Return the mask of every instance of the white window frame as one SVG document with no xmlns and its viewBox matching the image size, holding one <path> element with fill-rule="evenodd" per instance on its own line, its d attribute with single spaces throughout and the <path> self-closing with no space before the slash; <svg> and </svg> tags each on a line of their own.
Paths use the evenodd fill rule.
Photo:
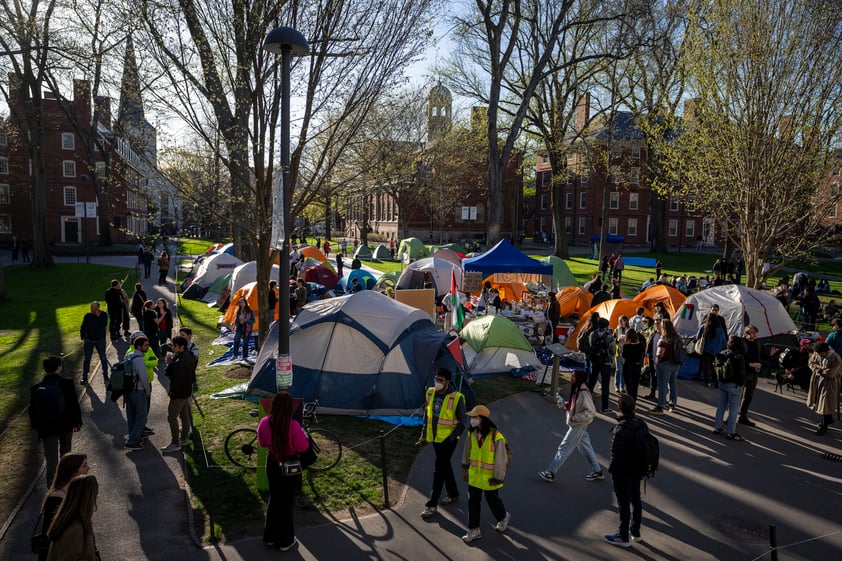
<svg viewBox="0 0 842 561">
<path fill-rule="evenodd" d="M 670 198 L 669 206 L 669 210 L 672 212 L 678 212 L 679 210 L 679 202 L 677 198 L 673 197 Z"/>
<path fill-rule="evenodd" d="M 568 216 L 565 216 L 564 221 L 565 227 L 565 231 L 568 232 L 572 233 L 572 217 Z"/>
<path fill-rule="evenodd" d="M 5 213 L 0 215 L 0 233 L 5 234 L 9 234 L 12 232 L 11 225 L 11 215 Z"/>
<path fill-rule="evenodd" d="M 546 193 L 541 195 L 540 204 L 540 208 L 541 210 L 545 210 L 547 209 L 546 200 L 547 202 L 547 197 Z"/>
<path fill-rule="evenodd" d="M 585 192 L 580 192 L 579 195 L 579 209 L 586 209 L 587 207 L 587 193 Z"/>
<path fill-rule="evenodd" d="M 678 219 L 670 219 L 668 223 L 668 237 L 678 237 Z"/>
<path fill-rule="evenodd" d="M 629 218 L 627 225 L 627 235 L 630 237 L 637 237 L 637 218 Z"/>
<path fill-rule="evenodd" d="M 9 184 L 0 184 L 0 204 L 6 204 L 6 205 L 10 204 L 10 188 Z"/>
<path fill-rule="evenodd" d="M 581 217 L 579 218 L 578 229 L 578 234 L 581 235 L 585 235 L 586 233 L 586 217 Z"/>
<path fill-rule="evenodd" d="M 608 235 L 618 235 L 618 217 L 608 217 Z"/>
<path fill-rule="evenodd" d="M 630 171 L 630 178 L 629 182 L 633 185 L 640 185 L 640 167 L 632 167 Z"/>
<path fill-rule="evenodd" d="M 68 132 L 61 132 L 61 144 L 62 150 L 75 150 L 75 134 Z"/>
<path fill-rule="evenodd" d="M 569 192 L 565 193 L 565 209 L 572 209 L 573 207 L 574 197 L 574 193 L 572 192 Z"/>
<path fill-rule="evenodd" d="M 691 239 L 695 239 L 695 220 L 687 220 L 685 223 L 685 237 Z"/>
<path fill-rule="evenodd" d="M 631 151 L 631 156 L 633 160 L 640 160 L 641 156 L 641 147 L 639 146 L 632 146 Z"/>
<path fill-rule="evenodd" d="M 62 160 L 62 176 L 66 178 L 76 178 L 76 162 L 73 160 Z"/>
<path fill-rule="evenodd" d="M 622 147 L 616 144 L 611 147 L 610 155 L 612 160 L 614 159 L 618 159 L 623 156 L 622 155 L 623 151 Z"/>
<path fill-rule="evenodd" d="M 6 157 L 0 157 L 0 175 L 7 175 L 10 173 L 9 170 L 9 159 Z"/>
<path fill-rule="evenodd" d="M 638 210 L 639 204 L 639 194 L 637 193 L 629 193 L 629 210 Z"/>
<path fill-rule="evenodd" d="M 609 209 L 614 210 L 619 209 L 620 203 L 620 195 L 619 191 L 613 191 L 609 193 Z"/>
<path fill-rule="evenodd" d="M 589 181 L 589 176 L 590 170 L 585 168 L 583 168 L 581 175 L 581 184 L 587 184 Z"/>
<path fill-rule="evenodd" d="M 63 189 L 63 196 L 64 206 L 76 207 L 74 205 L 78 202 L 77 191 L 75 186 L 64 186 Z"/>
</svg>

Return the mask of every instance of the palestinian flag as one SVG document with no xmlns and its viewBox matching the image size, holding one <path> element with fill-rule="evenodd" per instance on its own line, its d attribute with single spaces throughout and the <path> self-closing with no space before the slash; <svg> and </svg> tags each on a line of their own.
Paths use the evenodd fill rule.
<svg viewBox="0 0 842 561">
<path fill-rule="evenodd" d="M 451 291 L 450 289 L 451 298 L 452 324 L 454 329 L 461 330 L 464 319 L 464 313 L 459 295 L 457 290 L 455 272 L 455 268 L 452 268 L 451 283 Z"/>
</svg>

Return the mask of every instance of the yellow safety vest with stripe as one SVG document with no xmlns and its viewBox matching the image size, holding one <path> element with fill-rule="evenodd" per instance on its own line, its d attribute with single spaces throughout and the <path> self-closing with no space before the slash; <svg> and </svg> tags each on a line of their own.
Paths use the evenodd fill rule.
<svg viewBox="0 0 842 561">
<path fill-rule="evenodd" d="M 485 438 L 480 447 L 477 437 L 478 432 L 474 430 L 470 431 L 469 476 L 468 482 L 470 486 L 486 490 L 492 490 L 501 488 L 504 484 L 493 485 L 488 482 L 495 477 L 495 452 L 498 446 L 505 446 L 505 439 L 499 431 L 491 431 Z"/>
<path fill-rule="evenodd" d="M 434 395 L 436 391 L 435 386 L 427 389 L 426 400 L 426 413 L 427 423 L 425 435 L 425 441 L 439 443 L 444 441 L 455 429 L 459 422 L 456 416 L 457 407 L 460 399 L 464 399 L 464 395 L 457 391 L 451 392 L 445 395 L 441 407 L 436 425 L 435 436 L 433 433 L 433 411 Z"/>
</svg>

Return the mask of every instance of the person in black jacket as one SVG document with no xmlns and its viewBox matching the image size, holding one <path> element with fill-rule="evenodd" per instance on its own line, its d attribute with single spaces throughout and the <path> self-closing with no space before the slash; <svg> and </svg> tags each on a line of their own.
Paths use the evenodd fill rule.
<svg viewBox="0 0 842 561">
<path fill-rule="evenodd" d="M 189 404 L 194 382 L 197 362 L 193 354 L 185 351 L 188 343 L 186 338 L 180 335 L 172 338 L 172 356 L 166 356 L 168 364 L 165 371 L 170 380 L 168 414 L 167 418 L 171 433 L 171 443 L 162 449 L 163 452 L 176 452 L 181 450 L 188 442 L 190 428 L 191 424 Z M 179 429 L 179 419 L 182 423 Z"/>
<path fill-rule="evenodd" d="M 120 329 L 122 324 L 125 305 L 124 307 L 123 291 L 119 280 L 115 279 L 111 281 L 111 287 L 105 293 L 105 300 L 110 318 L 109 329 L 112 341 L 114 341 L 120 338 Z"/>
<path fill-rule="evenodd" d="M 93 301 L 90 306 L 90 312 L 85 314 L 80 330 L 80 336 L 84 344 L 84 352 L 83 371 L 81 384 L 86 385 L 88 382 L 88 377 L 93 351 L 96 350 L 100 359 L 104 377 L 107 377 L 109 373 L 109 367 L 106 355 L 106 330 L 108 323 L 108 314 L 100 310 L 100 305 L 98 301 Z"/>
<path fill-rule="evenodd" d="M 31 386 L 29 413 L 30 423 L 42 442 L 46 463 L 46 480 L 48 486 L 53 481 L 60 456 L 71 451 L 73 432 L 78 432 L 82 425 L 81 411 L 72 381 L 62 376 L 62 358 L 55 356 L 48 356 L 42 364 L 46 374 L 39 383 Z"/>
<path fill-rule="evenodd" d="M 143 317 L 144 305 L 147 299 L 147 296 L 141 283 L 136 283 L 131 303 L 131 313 L 136 319 L 138 326 L 138 330 L 143 330 Z"/>
<path fill-rule="evenodd" d="M 632 541 L 641 541 L 642 505 L 640 490 L 641 476 L 640 469 L 642 462 L 643 449 L 638 444 L 649 430 L 645 422 L 634 415 L 635 400 L 628 395 L 622 395 L 619 400 L 621 416 L 612 432 L 611 458 L 609 471 L 612 475 L 614 491 L 618 501 L 619 525 L 617 533 L 605 535 L 604 539 L 613 545 L 621 547 L 629 547 Z"/>
<path fill-rule="evenodd" d="M 749 408 L 752 401 L 761 369 L 760 350 L 759 344 L 757 340 L 758 330 L 756 326 L 752 325 L 747 325 L 744 329 L 743 348 L 743 354 L 745 362 L 745 377 L 744 391 L 738 419 L 737 423 L 752 427 L 757 425 L 749 419 L 748 414 Z"/>
</svg>

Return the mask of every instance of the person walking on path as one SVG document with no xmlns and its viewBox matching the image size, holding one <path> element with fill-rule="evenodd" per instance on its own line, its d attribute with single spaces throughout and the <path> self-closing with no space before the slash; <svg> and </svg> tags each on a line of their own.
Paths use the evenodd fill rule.
<svg viewBox="0 0 842 561">
<path fill-rule="evenodd" d="M 589 334 L 589 343 L 588 358 L 591 364 L 591 370 L 587 381 L 588 389 L 593 392 L 598 379 L 600 383 L 601 401 L 601 412 L 607 412 L 609 408 L 611 365 L 616 355 L 616 346 L 614 338 L 609 326 L 609 320 L 605 318 L 598 318 L 598 329 Z"/>
<path fill-rule="evenodd" d="M 120 338 L 120 330 L 122 323 L 124 310 L 123 297 L 123 291 L 119 280 L 113 279 L 111 282 L 110 288 L 106 290 L 104 297 L 108 310 L 109 320 L 109 331 L 112 342 Z"/>
<path fill-rule="evenodd" d="M 469 484 L 468 517 L 468 532 L 461 538 L 466 544 L 482 537 L 480 525 L 481 501 L 483 494 L 496 520 L 495 531 L 504 532 L 507 528 L 511 518 L 499 496 L 499 491 L 503 486 L 508 464 L 508 454 L 506 448 L 506 440 L 491 420 L 489 409 L 483 405 L 476 405 L 467 415 L 470 419 L 470 428 L 464 446 L 462 464 L 462 479 Z"/>
<path fill-rule="evenodd" d="M 86 460 L 88 455 L 69 453 L 62 456 L 59 462 L 55 476 L 42 502 L 40 512 L 43 519 L 41 530 L 42 535 L 46 536 L 51 525 L 63 501 L 70 483 L 76 477 L 89 474 L 90 468 Z M 45 561 L 48 553 L 49 543 L 45 543 L 46 547 L 38 552 L 39 561 Z"/>
<path fill-rule="evenodd" d="M 108 314 L 100 310 L 100 305 L 98 301 L 93 301 L 90 306 L 90 312 L 85 314 L 80 330 L 80 336 L 84 346 L 84 353 L 83 370 L 81 384 L 88 385 L 90 368 L 93 351 L 96 350 L 100 360 L 103 376 L 107 378 L 109 371 L 109 367 L 106 352 L 106 331 L 108 323 Z"/>
<path fill-rule="evenodd" d="M 707 387 L 712 387 L 715 377 L 713 370 L 713 360 L 714 356 L 724 350 L 727 342 L 727 328 L 724 319 L 719 314 L 719 306 L 714 304 L 700 326 L 696 337 L 697 341 L 702 340 L 703 351 L 699 363 L 699 369 L 702 376 L 703 380 Z"/>
<path fill-rule="evenodd" d="M 743 396 L 738 419 L 738 423 L 754 428 L 757 424 L 750 420 L 748 416 L 749 409 L 755 392 L 762 365 L 760 357 L 760 347 L 757 340 L 758 330 L 756 326 L 752 325 L 747 325 L 744 329 L 743 347 L 745 362 L 745 370 L 746 376 Z"/>
<path fill-rule="evenodd" d="M 131 312 L 137 322 L 138 330 L 143 330 L 144 325 L 143 320 L 144 305 L 148 298 L 141 283 L 135 283 L 135 290 L 133 294 L 131 305 Z"/>
<path fill-rule="evenodd" d="M 452 372 L 446 368 L 439 368 L 435 375 L 433 387 L 427 389 L 424 422 L 421 436 L 416 445 L 421 446 L 432 442 L 435 456 L 432 490 L 421 514 L 422 519 L 435 515 L 443 487 L 447 489 L 447 495 L 440 503 L 446 506 L 457 501 L 459 497 L 459 491 L 453 471 L 451 459 L 460 438 L 464 431 L 465 405 L 464 395 L 458 391 L 452 382 Z"/>
<path fill-rule="evenodd" d="M 723 419 L 726 409 L 728 410 L 727 439 L 737 441 L 744 441 L 743 437 L 736 433 L 736 427 L 742 389 L 746 376 L 746 365 L 742 350 L 742 342 L 740 338 L 731 336 L 728 341 L 726 348 L 723 352 L 717 354 L 714 360 L 714 367 L 719 383 L 719 401 L 716 409 L 714 423 L 714 434 L 721 434 L 726 431 L 723 427 Z"/>
<path fill-rule="evenodd" d="M 160 285 L 166 285 L 166 279 L 169 267 L 169 253 L 165 248 L 162 252 L 157 262 L 159 274 L 158 283 Z"/>
<path fill-rule="evenodd" d="M 623 365 L 623 376 L 627 393 L 637 400 L 642 367 L 646 348 L 646 344 L 643 335 L 631 328 L 627 333 L 622 349 Z"/>
<path fill-rule="evenodd" d="M 36 431 L 43 447 L 46 464 L 46 480 L 48 485 L 53 481 L 60 456 L 71 452 L 73 432 L 78 432 L 82 425 L 81 411 L 72 380 L 62 376 L 62 358 L 55 356 L 50 356 L 43 360 L 42 365 L 46 374 L 40 382 L 31 387 L 30 392 L 29 418 L 31 427 Z"/>
<path fill-rule="evenodd" d="M 154 255 L 150 246 L 145 246 L 142 260 L 144 268 L 144 278 L 150 278 L 151 274 L 151 266 L 154 259 Z"/>
<path fill-rule="evenodd" d="M 337 278 L 340 279 L 343 277 L 344 259 L 343 261 L 344 253 L 337 253 L 335 257 L 336 266 L 337 274 Z"/>
<path fill-rule="evenodd" d="M 677 405 L 677 374 L 681 364 L 674 361 L 674 346 L 677 341 L 680 345 L 680 338 L 673 325 L 672 320 L 663 317 L 658 324 L 659 334 L 657 341 L 655 360 L 655 371 L 657 378 L 657 405 L 649 413 L 660 414 L 666 409 L 672 411 Z M 667 399 L 667 390 L 669 390 L 669 403 Z"/>
<path fill-rule="evenodd" d="M 266 475 L 269 487 L 269 495 L 262 541 L 271 547 L 286 551 L 292 548 L 298 543 L 294 529 L 294 497 L 301 485 L 302 478 L 300 472 L 294 475 L 284 474 L 284 463 L 297 460 L 298 456 L 309 448 L 308 437 L 297 421 L 293 419 L 293 399 L 287 391 L 280 391 L 273 397 L 270 415 L 261 419 L 258 425 L 258 442 L 261 447 L 270 449 L 266 463 Z"/>
<path fill-rule="evenodd" d="M 840 389 L 840 373 L 842 373 L 842 359 L 836 352 L 832 350 L 826 342 L 820 342 L 815 345 L 814 351 L 809 360 L 809 366 L 812 373 L 806 402 L 808 407 L 822 417 L 815 434 L 821 435 L 827 432 L 829 425 L 834 422 L 833 415 L 837 408 Z"/>
<path fill-rule="evenodd" d="M 565 409 L 568 429 L 546 471 L 539 472 L 539 476 L 547 482 L 553 482 L 558 471 L 576 449 L 590 465 L 592 471 L 585 478 L 592 481 L 603 479 L 604 474 L 591 444 L 587 430 L 596 415 L 596 411 L 591 394 L 586 384 L 586 373 L 580 369 L 573 373 L 569 400 L 565 402 L 560 399 L 558 406 Z"/>
<path fill-rule="evenodd" d="M 190 410 L 190 402 L 195 376 L 197 362 L 193 354 L 185 351 L 188 343 L 186 338 L 180 335 L 173 338 L 172 343 L 172 356 L 168 354 L 165 374 L 170 379 L 168 412 L 167 419 L 170 428 L 171 440 L 167 447 L 162 448 L 162 452 L 177 452 L 188 443 L 189 433 L 191 425 Z M 179 419 L 182 424 L 179 428 Z"/>
<path fill-rule="evenodd" d="M 142 450 L 144 446 L 142 439 L 147 420 L 149 409 L 149 402 L 146 397 L 151 395 L 151 385 L 146 370 L 144 355 L 148 351 L 150 344 L 149 340 L 144 336 L 138 336 L 133 343 L 134 351 L 127 357 L 132 359 L 132 380 L 130 384 L 130 390 L 127 394 L 125 400 L 128 431 L 128 439 L 125 446 L 126 450 Z"/>
<path fill-rule="evenodd" d="M 604 539 L 609 543 L 621 547 L 629 547 L 632 541 L 641 541 L 642 505 L 640 490 L 641 476 L 640 467 L 643 462 L 643 450 L 640 443 L 649 430 L 645 422 L 634 414 L 635 401 L 630 395 L 622 395 L 619 400 L 620 417 L 617 424 L 612 430 L 611 457 L 609 468 L 618 505 L 619 517 L 619 525 L 616 533 L 605 535 Z"/>
<path fill-rule="evenodd" d="M 147 300 L 144 304 L 143 313 L 143 324 L 142 331 L 149 341 L 152 349 L 156 356 L 161 356 L 161 350 L 158 341 L 159 341 L 158 328 L 158 314 L 156 310 L 155 305 L 151 300 Z"/>
<path fill-rule="evenodd" d="M 68 486 L 66 495 L 47 534 L 50 543 L 47 561 L 85 561 L 98 559 L 92 522 L 93 514 L 96 509 L 98 490 L 97 479 L 92 475 L 83 475 L 72 480 Z"/>
</svg>

